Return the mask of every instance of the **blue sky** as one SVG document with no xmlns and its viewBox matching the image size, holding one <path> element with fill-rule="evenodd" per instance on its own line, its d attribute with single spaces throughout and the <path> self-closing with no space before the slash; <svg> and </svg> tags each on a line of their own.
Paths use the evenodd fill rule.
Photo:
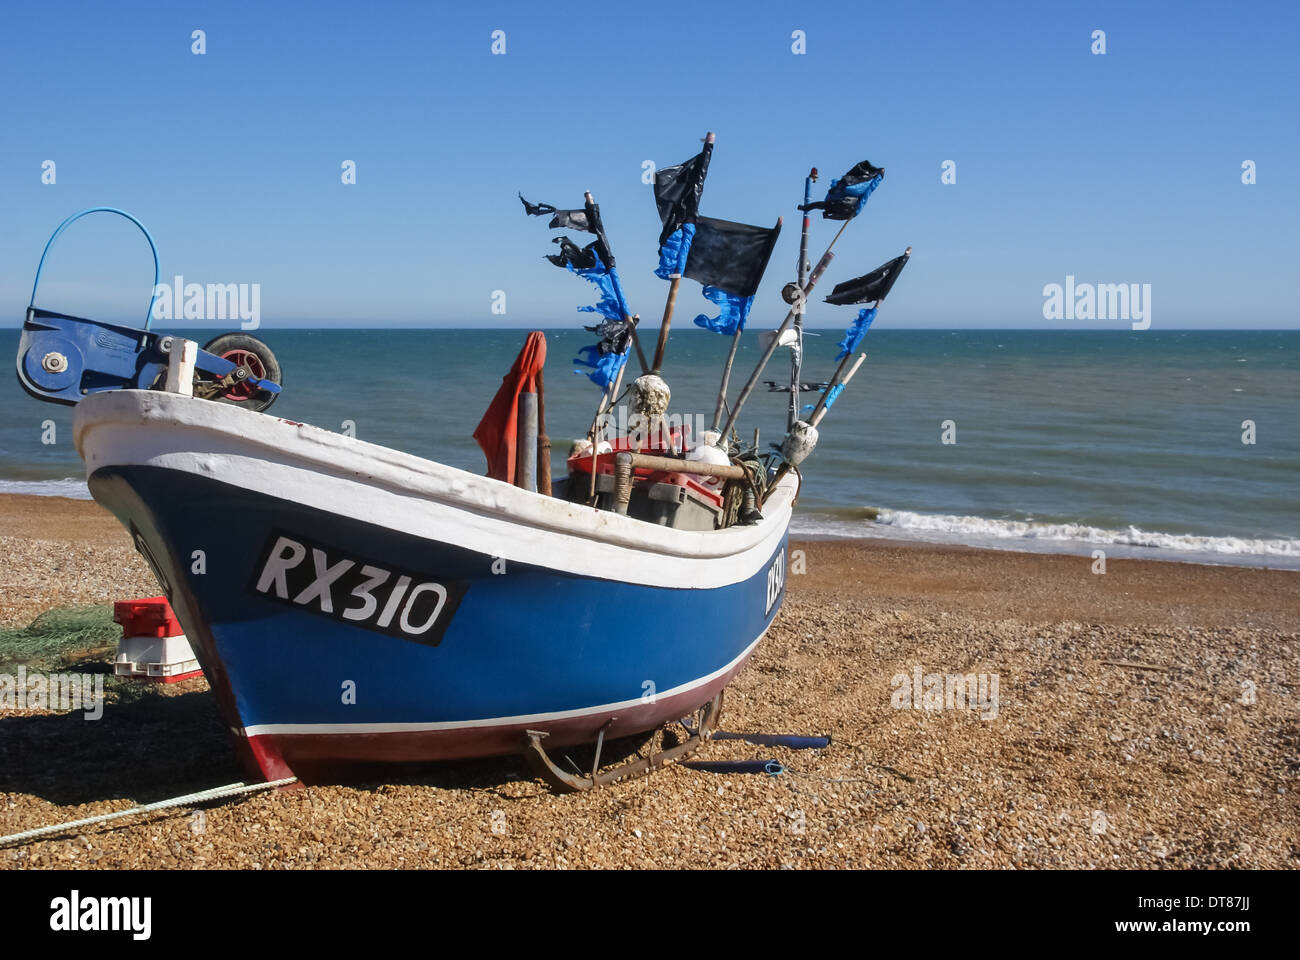
<svg viewBox="0 0 1300 960">
<path fill-rule="evenodd" d="M 914 257 L 877 322 L 878 327 L 1061 327 L 1041 314 L 1045 283 L 1151 283 L 1153 327 L 1300 327 L 1292 280 L 1300 251 L 1297 235 L 1300 59 L 1292 51 L 1300 19 L 1296 4 L 727 3 L 657 4 L 478 3 L 9 3 L 0 34 L 0 295 L 11 326 L 20 324 L 39 250 L 63 216 L 89 205 L 123 206 L 146 221 L 160 245 L 163 278 L 261 285 L 263 326 L 562 326 L 580 322 L 591 287 L 539 259 L 551 247 L 544 221 L 525 219 L 514 194 L 571 207 L 591 188 L 603 211 L 632 306 L 656 324 L 667 285 L 653 277 L 658 222 L 641 164 L 683 161 L 709 129 L 719 138 L 701 211 L 758 224 L 787 221 L 749 325 L 771 327 L 782 317 L 777 291 L 793 273 L 803 175 L 815 164 L 828 180 L 864 158 L 889 171 L 864 213 L 846 232 L 825 286 L 860 274 L 913 245 Z M 116 320 L 142 321 L 152 275 L 146 245 L 123 220 L 91 217 L 72 228 L 52 255 L 37 303 L 52 309 Z M 852 308 L 817 307 L 811 326 L 844 326 Z M 708 305 L 689 281 L 678 304 L 682 322 Z M 814 220 L 814 258 L 830 238 L 834 225 Z M 340 183 L 342 161 L 356 161 L 357 184 Z M 206 55 L 191 54 L 192 30 L 206 31 Z M 491 314 L 492 291 L 506 291 L 506 316 Z M 491 54 L 491 32 L 506 31 L 506 55 Z M 1255 161 L 1258 183 L 1241 184 L 1242 161 Z M 1090 53 L 1095 29 L 1106 31 L 1106 55 Z M 792 31 L 806 31 L 806 54 L 792 54 Z M 55 160 L 57 183 L 41 184 L 44 160 Z M 956 163 L 957 183 L 941 184 L 943 161 Z M 1126 329 L 1125 321 L 1068 326 Z"/>
</svg>

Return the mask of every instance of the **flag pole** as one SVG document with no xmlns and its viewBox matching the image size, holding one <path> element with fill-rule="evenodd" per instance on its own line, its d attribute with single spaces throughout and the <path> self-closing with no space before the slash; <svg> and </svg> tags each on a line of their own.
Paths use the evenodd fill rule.
<svg viewBox="0 0 1300 960">
<path fill-rule="evenodd" d="M 782 333 L 789 327 L 797 312 L 793 306 L 779 327 L 739 395 L 727 421 L 721 432 L 723 438 L 729 437 L 740 411 L 757 382 L 765 366 L 777 349 Z M 812 290 L 833 257 L 832 250 L 838 240 L 855 217 L 844 221 L 809 277 L 806 286 L 796 290 L 796 303 L 802 302 Z"/>
<path fill-rule="evenodd" d="M 796 335 L 791 354 L 791 375 L 787 430 L 791 429 L 799 416 L 803 336 L 803 322 L 805 310 L 805 303 L 802 297 L 796 306 L 797 313 L 793 323 Z M 798 275 L 798 284 L 801 290 L 806 283 L 810 265 L 807 260 L 807 252 L 810 228 L 810 213 L 807 208 L 811 203 L 812 184 L 818 179 L 818 169 L 813 167 L 805 181 L 803 219 L 799 255 L 797 267 Z"/>
<path fill-rule="evenodd" d="M 851 350 L 841 360 L 827 388 L 823 393 L 814 409 L 810 421 L 814 427 L 819 413 L 824 414 L 826 407 L 826 401 L 831 391 L 839 380 L 849 362 L 853 357 Z M 909 259 L 913 247 L 909 246 L 905 252 L 904 257 Z M 882 306 L 885 298 L 881 297 L 876 303 L 877 310 Z M 852 372 L 843 381 L 846 385 Z M 903 266 L 908 261 L 904 259 Z M 902 266 L 897 273 L 901 273 Z M 853 372 L 858 368 L 855 365 Z"/>
<path fill-rule="evenodd" d="M 675 273 L 670 275 L 670 286 L 660 329 L 652 368 L 650 372 L 655 375 L 660 375 L 673 313 L 681 279 L 681 274 Z M 707 132 L 704 143 L 710 145 L 716 141 L 714 132 Z"/>
<path fill-rule="evenodd" d="M 682 276 L 674 272 L 670 277 L 670 285 L 660 329 L 651 373 L 656 375 L 660 375 L 673 312 Z"/>
<path fill-rule="evenodd" d="M 788 461 L 782 463 L 768 485 L 764 498 L 764 502 L 779 483 L 792 469 L 791 465 Z M 846 386 L 864 363 L 866 356 L 865 352 L 858 355 L 854 364 L 845 375 L 842 382 L 842 386 Z M 827 407 L 819 404 L 818 409 L 814 411 L 810 418 L 810 425 L 816 429 L 828 411 Z"/>
<path fill-rule="evenodd" d="M 737 329 L 733 332 L 729 353 L 723 369 L 722 377 L 710 430 L 716 432 L 725 406 L 730 377 L 742 333 L 741 326 L 738 322 Z M 783 218 L 779 216 L 775 229 L 779 230 L 783 223 Z M 807 219 L 805 215 L 805 228 L 807 224 Z"/>
<path fill-rule="evenodd" d="M 611 407 L 618 394 L 627 364 L 625 361 L 616 377 L 607 390 L 602 396 L 588 436 L 592 446 L 592 455 L 589 494 L 588 501 L 594 501 L 597 469 L 599 454 L 599 438 L 597 430 L 601 420 Z M 631 321 L 634 325 L 639 319 L 639 315 L 632 317 Z"/>
</svg>

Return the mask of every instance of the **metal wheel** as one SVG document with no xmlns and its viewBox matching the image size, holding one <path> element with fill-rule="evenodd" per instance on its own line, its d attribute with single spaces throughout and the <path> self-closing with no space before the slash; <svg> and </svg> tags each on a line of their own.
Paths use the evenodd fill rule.
<svg viewBox="0 0 1300 960">
<path fill-rule="evenodd" d="M 247 334 L 233 332 L 220 335 L 203 346 L 203 350 L 248 368 L 253 377 L 270 380 L 278 384 L 283 383 L 281 368 L 273 352 L 262 340 Z M 209 399 L 239 405 L 258 412 L 268 409 L 279 395 L 255 389 L 247 383 L 237 383 Z"/>
</svg>

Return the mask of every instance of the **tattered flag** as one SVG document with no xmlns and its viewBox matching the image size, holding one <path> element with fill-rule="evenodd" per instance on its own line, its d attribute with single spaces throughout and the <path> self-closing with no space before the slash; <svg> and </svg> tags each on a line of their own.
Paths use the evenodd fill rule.
<svg viewBox="0 0 1300 960">
<path fill-rule="evenodd" d="M 835 360 L 840 360 L 856 350 L 877 314 L 878 306 L 862 309 L 846 331 L 844 336 L 839 343 L 839 351 Z M 840 390 L 833 390 L 832 394 L 828 395 L 826 405 L 829 407 Z"/>
<path fill-rule="evenodd" d="M 581 348 L 575 362 L 594 369 L 587 377 L 603 388 L 607 388 L 617 377 L 627 359 L 632 333 L 632 321 L 625 319 L 606 319 L 598 325 L 583 328 L 602 337 L 596 344 Z"/>
<path fill-rule="evenodd" d="M 890 291 L 908 258 L 906 253 L 891 260 L 865 275 L 838 284 L 825 299 L 826 303 L 837 305 L 855 304 L 882 300 Z"/>
<path fill-rule="evenodd" d="M 598 241 L 594 241 L 581 249 L 566 236 L 553 238 L 553 242 L 560 245 L 560 253 L 545 255 L 545 258 L 558 267 L 579 270 L 594 269 L 600 261 L 595 251 Z"/>
<path fill-rule="evenodd" d="M 552 205 L 544 203 L 539 203 L 535 204 L 528 201 L 520 193 L 518 195 L 525 209 L 526 214 L 532 216 L 540 216 L 557 212 L 557 208 Z"/>
<path fill-rule="evenodd" d="M 657 170 L 654 176 L 654 195 L 663 226 L 659 241 L 660 246 L 685 223 L 695 222 L 713 148 L 712 142 L 706 142 L 700 153 L 683 163 Z"/>
<path fill-rule="evenodd" d="M 599 326 L 585 328 L 602 336 L 597 344 L 582 348 L 574 362 L 594 369 L 587 377 L 603 389 L 608 389 L 626 362 L 631 333 L 627 323 L 629 314 L 597 204 L 588 201 L 582 209 L 561 210 L 549 204 L 529 202 L 520 195 L 526 214 L 533 216 L 553 215 L 548 228 L 578 230 L 593 234 L 597 238 L 582 248 L 565 235 L 552 240 L 559 245 L 559 252 L 545 256 L 555 266 L 570 270 L 595 285 L 602 295 L 596 305 L 579 307 L 579 311 L 599 313 L 604 319 Z"/>
<path fill-rule="evenodd" d="M 695 224 L 713 147 L 712 142 L 706 142 L 700 153 L 684 163 L 659 169 L 654 176 L 654 190 L 657 208 L 663 225 L 659 240 L 660 262 L 654 273 L 664 280 L 683 274 L 695 232 Z"/>
<path fill-rule="evenodd" d="M 821 208 L 824 219 L 839 220 L 848 220 L 860 213 L 870 195 L 883 179 L 885 169 L 872 166 L 869 161 L 862 161 L 849 170 L 843 177 L 833 180 L 824 200 L 798 206 L 803 212 Z"/>
<path fill-rule="evenodd" d="M 780 232 L 780 224 L 768 228 L 698 216 L 683 275 L 704 285 L 703 295 L 720 307 L 720 315 L 714 319 L 702 314 L 695 318 L 696 325 L 727 335 L 742 329 Z"/>
</svg>

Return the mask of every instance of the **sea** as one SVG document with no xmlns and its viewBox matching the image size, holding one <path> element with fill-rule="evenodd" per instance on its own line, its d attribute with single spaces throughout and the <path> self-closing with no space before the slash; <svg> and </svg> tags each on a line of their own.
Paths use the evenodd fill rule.
<svg viewBox="0 0 1300 960">
<path fill-rule="evenodd" d="M 876 330 L 862 342 L 868 359 L 822 423 L 820 445 L 803 467 L 804 484 L 792 532 L 805 537 L 885 538 L 1036 552 L 1132 557 L 1300 569 L 1300 331 L 1174 331 Z M 266 328 L 257 332 L 274 349 L 284 372 L 284 391 L 271 412 L 479 473 L 486 463 L 471 434 L 524 341 L 524 330 L 323 330 Z M 88 498 L 82 466 L 72 444 L 72 408 L 38 403 L 13 380 L 0 387 L 0 492 Z M 548 332 L 544 409 L 558 477 L 570 442 L 588 432 L 600 394 L 572 360 L 594 337 L 576 326 Z M 663 371 L 673 393 L 668 413 L 695 427 L 710 422 L 729 338 L 689 328 L 672 331 Z M 764 446 L 781 441 L 789 394 L 770 392 L 760 383 L 741 415 L 741 435 Z M 804 381 L 826 380 L 833 372 L 840 330 L 808 330 L 805 341 Z M 748 331 L 738 354 L 730 395 L 733 399 L 761 353 L 757 332 Z M 768 366 L 763 378 L 788 383 L 790 354 L 784 348 Z M 0 331 L 0 355 L 16 356 L 18 330 Z M 182 331 L 202 343 L 218 332 Z"/>
</svg>

